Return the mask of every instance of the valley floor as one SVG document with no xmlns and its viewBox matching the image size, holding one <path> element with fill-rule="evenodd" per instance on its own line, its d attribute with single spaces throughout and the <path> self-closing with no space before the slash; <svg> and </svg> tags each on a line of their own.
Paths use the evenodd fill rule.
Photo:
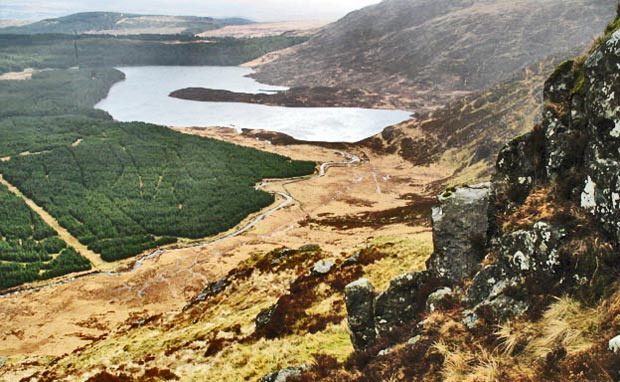
<svg viewBox="0 0 620 382">
<path fill-rule="evenodd" d="M 296 248 L 309 244 L 317 244 L 332 258 L 343 258 L 370 243 L 384 243 L 392 241 L 404 251 L 432 246 L 429 221 L 430 207 L 435 201 L 426 189 L 429 184 L 449 178 L 453 169 L 434 167 L 415 167 L 397 155 L 377 155 L 358 149 L 357 155 L 367 156 L 369 160 L 357 166 L 328 168 L 327 176 L 286 185 L 272 183 L 266 191 L 283 191 L 295 198 L 292 204 L 274 213 L 244 234 L 205 248 L 173 250 L 146 262 L 139 270 L 119 275 L 96 275 L 37 291 L 2 298 L 0 356 L 8 356 L 8 362 L 0 371 L 8 380 L 17 380 L 45 367 L 51 360 L 80 348 L 126 324 L 130 325 L 142 319 L 158 315 L 173 317 L 179 314 L 183 306 L 200 292 L 208 282 L 218 280 L 253 254 L 269 252 L 282 247 Z M 342 159 L 341 155 L 331 149 L 312 145 L 275 146 L 263 141 L 243 136 L 230 129 L 178 129 L 185 133 L 206 136 L 285 155 L 295 159 L 322 162 Z M 390 278 L 409 270 L 414 265 L 405 261 L 388 268 L 375 284 L 380 289 L 386 287 Z M 126 268 L 132 264 L 128 261 L 117 263 Z M 417 259 L 417 267 L 422 266 L 424 259 Z"/>
</svg>

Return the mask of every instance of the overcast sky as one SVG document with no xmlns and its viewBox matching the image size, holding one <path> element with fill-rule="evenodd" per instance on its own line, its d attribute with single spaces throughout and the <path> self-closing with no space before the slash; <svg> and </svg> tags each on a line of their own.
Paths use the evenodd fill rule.
<svg viewBox="0 0 620 382">
<path fill-rule="evenodd" d="M 109 11 L 146 14 L 189 15 L 219 17 L 243 17 L 258 21 L 305 20 L 335 20 L 356 9 L 379 2 L 381 0 L 0 0 L 0 19 L 38 19 L 61 16 L 78 12 L 93 11 Z"/>
</svg>

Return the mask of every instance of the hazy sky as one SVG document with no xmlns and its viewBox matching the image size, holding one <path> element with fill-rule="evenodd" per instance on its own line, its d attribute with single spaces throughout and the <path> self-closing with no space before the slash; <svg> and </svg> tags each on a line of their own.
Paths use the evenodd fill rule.
<svg viewBox="0 0 620 382">
<path fill-rule="evenodd" d="M 222 17 L 238 16 L 259 21 L 299 20 L 335 20 L 356 9 L 379 2 L 381 0 L 0 0 L 0 19 L 39 19 L 60 16 L 78 12 L 91 11 L 109 11 L 148 14 L 187 15 Z"/>
</svg>

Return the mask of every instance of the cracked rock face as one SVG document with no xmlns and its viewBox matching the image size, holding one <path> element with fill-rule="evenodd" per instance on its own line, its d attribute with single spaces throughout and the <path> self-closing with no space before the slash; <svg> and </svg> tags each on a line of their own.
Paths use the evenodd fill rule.
<svg viewBox="0 0 620 382">
<path fill-rule="evenodd" d="M 352 343 L 354 347 L 357 351 L 366 349 L 376 343 L 377 335 L 375 327 L 374 308 L 375 294 L 373 284 L 367 279 L 361 279 L 349 284 L 345 288 L 345 299 L 348 316 L 348 326 Z"/>
<path fill-rule="evenodd" d="M 499 257 L 495 264 L 487 266 L 476 275 L 466 294 L 466 302 L 473 307 L 471 311 L 467 313 L 469 325 L 474 325 L 476 312 L 482 310 L 490 311 L 496 318 L 506 318 L 522 314 L 528 309 L 528 302 L 511 296 L 510 291 L 521 290 L 525 288 L 545 290 L 552 287 L 561 277 L 559 270 L 561 265 L 558 249 L 566 235 L 565 231 L 539 221 L 531 230 L 521 230 L 502 236 L 499 251 Z"/>
<path fill-rule="evenodd" d="M 583 184 L 581 199 L 581 205 L 592 213 L 603 225 L 616 241 L 620 243 L 620 61 L 620 30 L 613 33 L 610 38 L 599 47 L 586 61 L 584 65 L 584 72 L 586 92 L 585 97 L 585 115 L 588 122 L 587 127 L 589 136 L 588 149 L 586 153 L 585 164 L 589 176 Z"/>
<path fill-rule="evenodd" d="M 375 320 L 378 332 L 381 335 L 388 333 L 397 328 L 417 318 L 421 312 L 425 310 L 428 296 L 440 287 L 441 281 L 428 271 L 422 272 L 414 272 L 401 275 L 391 280 L 389 288 L 378 296 L 375 303 Z"/>
<path fill-rule="evenodd" d="M 432 219 L 433 223 L 433 237 L 435 251 L 427 263 L 427 268 L 439 277 L 444 278 L 451 282 L 456 283 L 466 277 L 472 276 L 479 269 L 479 264 L 483 258 L 487 240 L 487 232 L 489 228 L 488 212 L 490 191 L 488 183 L 482 185 L 460 188 L 445 193 L 439 197 L 440 206 L 433 209 Z"/>
</svg>

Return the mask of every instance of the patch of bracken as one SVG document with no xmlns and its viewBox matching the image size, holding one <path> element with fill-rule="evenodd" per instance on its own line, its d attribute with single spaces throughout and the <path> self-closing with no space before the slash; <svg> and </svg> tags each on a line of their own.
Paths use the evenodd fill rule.
<svg viewBox="0 0 620 382">
<path fill-rule="evenodd" d="M 301 225 L 306 226 L 313 224 L 317 224 L 323 226 L 327 226 L 342 230 L 349 229 L 366 227 L 377 228 L 393 224 L 406 224 L 412 226 L 430 226 L 431 209 L 436 203 L 436 199 L 426 197 L 418 196 L 417 200 L 412 201 L 405 206 L 398 207 L 380 211 L 371 211 L 363 212 L 353 215 L 338 216 L 315 219 L 311 218 L 302 222 Z"/>
<path fill-rule="evenodd" d="M 106 371 L 102 371 L 86 380 L 86 382 L 135 382 L 135 379 L 129 376 L 124 374 L 116 375 L 110 373 Z"/>
<path fill-rule="evenodd" d="M 303 267 L 308 267 L 315 262 L 323 258 L 324 255 L 319 246 L 307 246 L 297 249 L 282 248 L 274 250 L 266 254 L 256 254 L 241 264 L 235 270 L 231 271 L 228 278 L 241 280 L 246 279 L 255 271 L 266 273 L 278 273 L 287 270 Z"/>
<path fill-rule="evenodd" d="M 220 338 L 216 338 L 210 341 L 204 354 L 204 357 L 209 357 L 213 356 L 217 354 L 221 351 L 227 346 L 229 345 L 230 341 L 225 339 Z"/>
<path fill-rule="evenodd" d="M 255 337 L 276 338 L 286 335 L 295 334 L 315 333 L 324 330 L 328 325 L 340 323 L 346 316 L 343 303 L 344 297 L 344 287 L 351 282 L 360 278 L 364 274 L 360 265 L 344 268 L 336 267 L 328 274 L 321 276 L 314 276 L 306 273 L 299 276 L 291 285 L 288 293 L 279 298 L 271 317 L 265 325 L 257 329 Z M 328 313 L 308 313 L 309 309 L 319 302 L 335 295 L 343 298 L 336 299 Z"/>
<path fill-rule="evenodd" d="M 179 380 L 178 376 L 168 369 L 160 369 L 156 367 L 146 370 L 143 376 L 138 379 L 139 382 L 151 382 L 162 381 Z"/>
</svg>

